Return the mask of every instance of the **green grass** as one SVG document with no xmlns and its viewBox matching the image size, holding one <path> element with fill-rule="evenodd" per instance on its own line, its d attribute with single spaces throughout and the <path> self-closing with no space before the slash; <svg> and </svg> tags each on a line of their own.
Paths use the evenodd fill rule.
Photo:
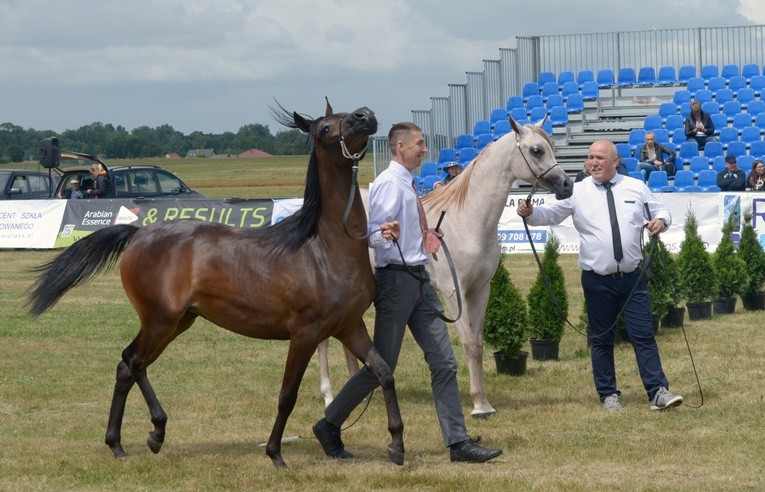
<svg viewBox="0 0 765 492">
<path fill-rule="evenodd" d="M 115 460 L 103 442 L 116 365 L 122 350 L 137 333 L 137 317 L 124 295 L 116 268 L 66 295 L 55 307 L 34 321 L 25 315 L 24 298 L 32 279 L 27 270 L 53 257 L 57 252 L 1 250 L 0 255 L 0 435 L 0 490 L 507 490 L 761 490 L 765 485 L 762 470 L 765 442 L 765 340 L 763 313 L 744 312 L 739 301 L 736 314 L 702 322 L 686 322 L 686 330 L 704 393 L 703 407 L 682 330 L 661 330 L 658 337 L 663 364 L 674 390 L 686 396 L 686 406 L 662 413 L 650 412 L 629 344 L 616 349 L 616 365 L 626 411 L 613 415 L 603 412 L 594 392 L 586 340 L 569 328 L 562 339 L 561 361 L 530 361 L 527 374 L 521 377 L 498 376 L 488 350 L 484 357 L 487 392 L 498 413 L 487 421 L 468 420 L 469 433 L 481 436 L 485 444 L 504 448 L 505 455 L 486 465 L 452 465 L 442 444 L 431 397 L 427 367 L 411 336 L 407 335 L 395 377 L 405 424 L 406 464 L 401 468 L 387 462 L 385 448 L 389 441 L 382 399 L 378 392 L 357 424 L 344 434 L 344 441 L 357 458 L 345 463 L 325 458 L 309 429 L 323 412 L 316 365 L 310 365 L 284 436 L 303 436 L 282 446 L 290 470 L 275 470 L 259 444 L 266 441 L 273 425 L 287 342 L 251 340 L 220 329 L 202 319 L 175 341 L 149 370 L 149 376 L 169 418 L 167 439 L 161 453 L 153 455 L 144 444 L 151 425 L 140 391 L 132 390 L 122 430 L 127 459 Z M 259 172 L 280 163 L 212 161 L 173 164 L 161 163 L 192 183 L 260 179 Z M 573 321 L 577 319 L 583 301 L 575 255 L 561 255 Z M 512 255 L 507 259 L 512 279 L 524 295 L 531 287 L 537 267 L 529 255 Z M 452 330 L 464 412 L 469 415 L 468 374 L 462 350 Z M 347 376 L 339 343 L 331 343 L 331 368 L 336 391 Z M 303 179 L 306 159 L 282 163 L 296 179 Z"/>
</svg>

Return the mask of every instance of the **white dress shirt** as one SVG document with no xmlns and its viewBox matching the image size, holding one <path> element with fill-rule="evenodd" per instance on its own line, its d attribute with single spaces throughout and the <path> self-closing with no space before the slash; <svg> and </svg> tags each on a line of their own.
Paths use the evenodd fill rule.
<svg viewBox="0 0 765 492">
<path fill-rule="evenodd" d="M 375 267 L 383 267 L 389 264 L 402 264 L 401 254 L 393 242 L 384 239 L 380 231 L 381 224 L 397 220 L 400 225 L 400 235 L 398 242 L 407 265 L 411 266 L 427 264 L 428 259 L 423 250 L 422 238 L 417 201 L 419 197 L 412 184 L 413 176 L 404 166 L 392 160 L 388 168 L 379 174 L 370 187 L 369 198 L 368 244 L 375 250 Z"/>
<path fill-rule="evenodd" d="M 527 219 L 528 223 L 535 226 L 559 224 L 568 217 L 572 216 L 574 226 L 580 234 L 579 266 L 584 270 L 590 270 L 602 275 L 618 272 L 630 272 L 636 269 L 643 257 L 640 242 L 644 224 L 649 220 L 646 210 L 646 204 L 650 212 L 650 218 L 660 218 L 665 220 L 668 227 L 671 223 L 671 216 L 667 208 L 657 200 L 644 183 L 636 179 L 617 174 L 611 181 L 621 238 L 624 257 L 618 265 L 614 257 L 611 227 L 605 188 L 595 181 L 591 176 L 575 184 L 573 193 L 570 198 L 553 203 L 535 206 L 531 214 Z"/>
</svg>

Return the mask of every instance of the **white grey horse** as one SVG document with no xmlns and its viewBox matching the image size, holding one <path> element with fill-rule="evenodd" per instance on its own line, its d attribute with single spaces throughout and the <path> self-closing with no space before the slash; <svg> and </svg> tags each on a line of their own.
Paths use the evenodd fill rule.
<svg viewBox="0 0 765 492">
<path fill-rule="evenodd" d="M 496 412 L 487 399 L 483 376 L 483 325 L 489 294 L 489 285 L 500 259 L 500 248 L 497 236 L 497 227 L 513 182 L 519 179 L 554 192 L 558 199 L 568 198 L 573 190 L 573 183 L 554 158 L 554 143 L 541 128 L 543 121 L 533 125 L 521 126 L 511 118 L 512 131 L 485 148 L 465 170 L 447 186 L 439 187 L 422 198 L 431 228 L 436 225 L 443 209 L 447 211 L 441 226 L 445 241 L 451 253 L 458 279 L 463 310 L 462 315 L 455 325 L 468 362 L 473 409 L 471 415 L 475 418 L 485 418 Z M 442 295 L 448 315 L 455 316 L 458 311 L 457 295 L 449 265 L 443 254 L 439 254 L 439 261 L 430 261 L 427 267 L 433 284 Z M 319 345 L 321 391 L 327 405 L 332 399 L 332 391 L 326 357 L 327 341 Z M 349 371 L 357 370 L 358 364 L 346 353 Z M 361 192 L 366 206 L 369 193 Z"/>
</svg>

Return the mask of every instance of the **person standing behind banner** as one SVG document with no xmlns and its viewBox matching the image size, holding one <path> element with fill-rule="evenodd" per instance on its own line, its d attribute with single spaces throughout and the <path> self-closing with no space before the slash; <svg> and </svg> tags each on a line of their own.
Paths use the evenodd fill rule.
<svg viewBox="0 0 765 492">
<path fill-rule="evenodd" d="M 582 270 L 581 277 L 590 329 L 591 357 L 595 387 L 605 410 L 611 412 L 621 411 L 620 392 L 617 387 L 614 357 L 615 327 L 617 318 L 624 305 L 623 319 L 635 352 L 639 372 L 650 403 L 651 410 L 661 410 L 682 404 L 682 396 L 670 393 L 668 381 L 663 371 L 655 338 L 653 333 L 650 295 L 647 288 L 647 278 L 640 275 L 640 263 L 642 259 L 641 237 L 644 227 L 654 236 L 666 230 L 672 220 L 668 209 L 658 201 L 642 181 L 625 177 L 617 173 L 619 158 L 615 145 L 611 141 L 599 140 L 590 145 L 588 154 L 591 176 L 574 185 L 573 195 L 567 199 L 537 206 L 520 199 L 517 209 L 518 216 L 527 218 L 528 224 L 537 226 L 559 224 L 570 216 L 580 236 L 579 266 Z"/>
<path fill-rule="evenodd" d="M 376 294 L 374 302 L 375 310 L 374 345 L 391 370 L 395 372 L 407 324 L 430 369 L 432 393 L 444 443 L 450 450 L 450 460 L 458 462 L 485 462 L 502 454 L 502 449 L 483 448 L 468 437 L 457 382 L 457 365 L 446 324 L 438 315 L 444 310 L 425 268 L 429 255 L 435 253 L 440 243 L 428 238 L 435 231 L 428 229 L 411 173 L 420 165 L 428 149 L 421 130 L 414 123 L 404 122 L 393 125 L 388 136 L 392 159 L 388 168 L 378 175 L 370 188 L 369 199 L 368 244 L 374 249 Z M 324 417 L 314 424 L 312 430 L 327 456 L 340 459 L 352 458 L 342 442 L 340 428 L 353 411 L 380 383 L 367 367 L 362 367 L 345 385 L 324 412 Z"/>
<path fill-rule="evenodd" d="M 94 176 L 93 187 L 85 191 L 90 198 L 114 198 L 114 187 L 111 178 L 108 173 L 100 163 L 95 163 L 90 166 L 90 173 Z"/>
</svg>

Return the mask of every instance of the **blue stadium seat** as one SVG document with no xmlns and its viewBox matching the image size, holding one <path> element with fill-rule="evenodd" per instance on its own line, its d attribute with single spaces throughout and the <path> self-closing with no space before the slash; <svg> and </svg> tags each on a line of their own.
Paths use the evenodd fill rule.
<svg viewBox="0 0 765 492">
<path fill-rule="evenodd" d="M 635 85 L 636 81 L 636 76 L 634 68 L 630 67 L 623 67 L 619 69 L 618 76 L 618 87 L 629 87 Z"/>
<path fill-rule="evenodd" d="M 690 171 L 686 170 L 679 170 L 675 173 L 673 184 L 676 188 L 678 192 L 701 192 L 702 188 L 694 184 L 694 173 Z"/>
<path fill-rule="evenodd" d="M 470 134 L 461 134 L 456 137 L 455 148 L 460 149 L 467 147 L 473 147 L 473 136 Z"/>
<path fill-rule="evenodd" d="M 753 89 L 756 97 L 762 97 L 763 92 L 765 92 L 765 75 L 752 76 L 749 84 L 749 88 Z"/>
<path fill-rule="evenodd" d="M 743 65 L 741 72 L 741 76 L 743 76 L 747 82 L 750 82 L 751 78 L 755 76 L 760 75 L 760 68 L 759 64 L 753 63 Z"/>
<path fill-rule="evenodd" d="M 691 99 L 691 92 L 686 89 L 681 89 L 676 91 L 673 95 L 673 102 L 675 105 L 678 111 L 683 103 L 690 103 Z"/>
<path fill-rule="evenodd" d="M 719 113 L 721 108 L 719 106 L 715 101 L 706 101 L 702 103 L 702 108 L 701 108 L 703 112 L 711 115 L 717 113 Z"/>
<path fill-rule="evenodd" d="M 740 112 L 735 114 L 732 120 L 732 127 L 736 129 L 740 133 L 744 128 L 752 126 L 751 115 L 748 113 L 744 113 Z"/>
<path fill-rule="evenodd" d="M 496 108 L 492 110 L 490 117 L 490 123 L 493 128 L 497 121 L 507 120 L 508 114 L 507 110 L 504 108 Z"/>
<path fill-rule="evenodd" d="M 669 144 L 670 139 L 668 130 L 661 128 L 657 128 L 653 130 L 655 135 L 655 141 L 665 145 Z"/>
<path fill-rule="evenodd" d="M 614 84 L 614 75 L 613 70 L 609 69 L 602 69 L 598 71 L 596 80 L 598 84 L 599 88 L 611 88 Z"/>
<path fill-rule="evenodd" d="M 623 158 L 633 157 L 633 148 L 627 143 L 620 142 L 615 144 L 618 155 Z"/>
<path fill-rule="evenodd" d="M 642 146 L 645 142 L 644 137 L 647 130 L 643 129 L 636 128 L 631 130 L 628 138 L 628 142 L 631 148 L 634 152 L 636 148 Z"/>
<path fill-rule="evenodd" d="M 713 94 L 710 90 L 706 89 L 699 89 L 694 95 L 694 99 L 702 104 L 706 102 L 710 102 L 713 98 Z"/>
<path fill-rule="evenodd" d="M 669 115 L 666 119 L 665 123 L 665 127 L 671 134 L 674 130 L 678 129 L 683 129 L 684 125 L 684 117 L 678 114 Z"/>
<path fill-rule="evenodd" d="M 757 114 L 754 121 L 754 126 L 758 127 L 761 131 L 765 131 L 765 112 L 760 112 L 762 113 Z"/>
<path fill-rule="evenodd" d="M 645 117 L 643 127 L 646 130 L 655 130 L 662 127 L 662 119 L 660 115 L 649 115 Z"/>
<path fill-rule="evenodd" d="M 539 107 L 544 107 L 544 101 L 542 95 L 532 95 L 527 99 L 526 104 L 526 109 L 527 115 L 530 115 L 533 109 Z"/>
<path fill-rule="evenodd" d="M 561 94 L 565 102 L 571 95 L 575 94 L 579 94 L 579 88 L 578 84 L 574 81 L 570 81 L 564 83 L 561 87 Z"/>
<path fill-rule="evenodd" d="M 730 155 L 734 155 L 737 157 L 747 154 L 746 144 L 741 141 L 737 140 L 729 143 L 726 149 L 726 156 Z"/>
<path fill-rule="evenodd" d="M 540 91 L 539 85 L 535 82 L 529 82 L 524 85 L 522 93 L 522 97 L 524 102 L 526 102 L 530 96 L 538 96 Z"/>
<path fill-rule="evenodd" d="M 690 104 L 689 102 L 685 102 L 683 103 L 682 103 L 679 110 L 679 114 L 685 118 L 686 117 L 691 113 Z"/>
<path fill-rule="evenodd" d="M 565 104 L 562 96 L 558 94 L 556 95 L 552 95 L 547 98 L 546 105 L 547 113 L 550 114 L 553 107 L 560 106 L 564 106 Z"/>
<path fill-rule="evenodd" d="M 520 107 L 522 108 L 515 108 L 510 111 L 510 117 L 517 121 L 515 122 L 520 122 L 528 119 L 528 114 L 525 107 Z"/>
<path fill-rule="evenodd" d="M 755 156 L 749 155 L 742 155 L 737 157 L 737 166 L 748 174 L 751 170 Z"/>
<path fill-rule="evenodd" d="M 470 162 L 474 159 L 477 154 L 477 150 L 471 146 L 469 147 L 464 147 L 459 149 L 458 161 L 457 162 L 463 165 L 463 166 Z"/>
<path fill-rule="evenodd" d="M 657 83 L 656 74 L 655 70 L 653 66 L 645 66 L 639 68 L 636 83 L 637 86 L 651 86 Z"/>
<path fill-rule="evenodd" d="M 542 130 L 546 132 L 548 136 L 552 136 L 553 134 L 553 128 L 549 118 L 546 118 L 543 123 L 542 128 Z"/>
<path fill-rule="evenodd" d="M 524 108 L 524 102 L 522 96 L 509 96 L 507 103 L 506 108 L 509 112 L 516 108 Z"/>
<path fill-rule="evenodd" d="M 756 141 L 750 144 L 749 154 L 758 158 L 765 158 L 765 141 Z"/>
<path fill-rule="evenodd" d="M 719 140 L 723 147 L 727 149 L 728 146 L 731 142 L 738 141 L 738 129 L 731 127 L 727 127 L 720 129 Z"/>
<path fill-rule="evenodd" d="M 713 94 L 722 89 L 726 89 L 726 80 L 721 77 L 711 77 L 707 82 L 707 87 Z"/>
<path fill-rule="evenodd" d="M 423 194 L 433 190 L 434 187 L 437 182 L 440 181 L 440 177 L 436 175 L 427 175 L 421 179 L 422 185 L 421 183 Z"/>
<path fill-rule="evenodd" d="M 722 143 L 718 141 L 707 141 L 704 148 L 703 154 L 711 163 L 715 158 L 724 156 L 724 149 Z"/>
<path fill-rule="evenodd" d="M 715 135 L 719 135 L 719 131 L 723 128 L 728 126 L 728 122 L 726 114 L 721 113 L 714 113 L 709 116 L 712 120 L 715 130 Z"/>
<path fill-rule="evenodd" d="M 678 84 L 683 84 L 687 85 L 690 79 L 696 77 L 696 71 L 695 66 L 689 65 L 683 65 L 678 70 L 678 75 L 677 80 Z"/>
<path fill-rule="evenodd" d="M 493 135 L 489 134 L 480 134 L 476 139 L 476 143 L 475 147 L 477 151 L 480 151 L 492 142 L 493 142 Z"/>
<path fill-rule="evenodd" d="M 561 105 L 553 107 L 550 114 L 550 121 L 553 127 L 565 127 L 568 123 L 568 111 L 566 107 Z"/>
<path fill-rule="evenodd" d="M 647 185 L 652 192 L 665 192 L 678 191 L 674 186 L 669 185 L 668 180 L 668 176 L 666 171 L 654 171 L 650 173 L 648 178 Z"/>
<path fill-rule="evenodd" d="M 670 85 L 674 85 L 677 81 L 674 66 L 661 66 L 659 69 L 657 79 L 657 84 L 666 86 Z"/>
<path fill-rule="evenodd" d="M 735 92 L 736 92 L 743 88 L 746 88 L 748 83 L 746 78 L 742 76 L 736 76 L 731 78 L 728 82 L 728 88 Z"/>
<path fill-rule="evenodd" d="M 717 65 L 703 65 L 700 74 L 701 78 L 707 81 L 712 78 L 719 76 L 719 73 Z"/>
<path fill-rule="evenodd" d="M 547 116 L 547 109 L 543 106 L 539 106 L 531 109 L 530 113 L 528 118 L 531 123 L 534 124 L 543 119 Z"/>
<path fill-rule="evenodd" d="M 753 142 L 762 141 L 759 128 L 752 126 L 746 126 L 741 131 L 740 140 L 746 144 L 750 149 Z"/>
<path fill-rule="evenodd" d="M 689 164 L 689 171 L 692 172 L 695 177 L 698 177 L 699 173 L 704 170 L 708 170 L 710 167 L 710 160 L 705 156 L 693 156 Z"/>
<path fill-rule="evenodd" d="M 717 171 L 713 170 L 706 170 L 700 172 L 698 178 L 697 185 L 700 186 L 703 192 L 718 192 L 722 190 L 716 185 L 716 181 Z"/>
<path fill-rule="evenodd" d="M 700 90 L 705 89 L 705 80 L 700 77 L 693 77 L 688 80 L 687 86 L 687 90 L 691 93 L 692 96 L 695 96 L 695 93 Z"/>
<path fill-rule="evenodd" d="M 571 82 L 576 82 L 575 73 L 574 75 L 573 71 L 565 70 L 560 72 L 559 71 L 557 82 L 558 86 L 562 88 L 564 84 Z"/>
<path fill-rule="evenodd" d="M 490 121 L 486 120 L 478 120 L 474 125 L 473 135 L 474 139 L 479 135 L 484 134 L 491 134 L 491 125 Z"/>
<path fill-rule="evenodd" d="M 438 163 L 432 161 L 428 161 L 422 163 L 420 167 L 420 177 L 423 178 L 429 175 L 438 175 Z"/>
<path fill-rule="evenodd" d="M 595 82 L 595 79 L 593 71 L 588 69 L 584 69 L 579 71 L 577 75 L 577 82 L 580 88 L 583 88 L 586 82 Z"/>
<path fill-rule="evenodd" d="M 678 147 L 686 140 L 686 137 L 684 133 L 684 127 L 681 127 L 676 129 L 672 132 L 672 136 L 671 138 L 673 143 Z"/>
<path fill-rule="evenodd" d="M 729 122 L 733 121 L 736 115 L 740 113 L 740 108 L 739 104 L 735 101 L 726 101 L 722 107 L 722 113 L 726 116 L 726 120 Z"/>
<path fill-rule="evenodd" d="M 556 77 L 554 73 L 550 71 L 540 72 L 539 78 L 537 82 L 540 87 L 543 87 L 545 83 L 552 82 L 556 82 Z"/>
<path fill-rule="evenodd" d="M 559 85 L 555 82 L 547 82 L 542 86 L 542 90 L 541 95 L 545 103 L 550 95 L 559 95 Z M 578 91 L 578 85 L 577 88 Z"/>
<path fill-rule="evenodd" d="M 698 143 L 694 139 L 689 141 L 685 141 L 681 143 L 677 155 L 676 161 L 678 164 L 682 163 L 683 165 L 690 162 L 692 158 L 699 155 Z M 677 167 L 680 168 L 679 164 Z"/>
<path fill-rule="evenodd" d="M 456 161 L 456 149 L 449 147 L 445 147 L 440 149 L 438 163 L 451 162 Z"/>
<path fill-rule="evenodd" d="M 496 122 L 494 126 L 493 133 L 493 139 L 496 140 L 505 134 L 510 133 L 512 130 L 509 120 L 505 119 L 506 120 L 501 120 Z"/>
<path fill-rule="evenodd" d="M 632 172 L 636 170 L 637 163 L 637 159 L 634 157 L 623 157 L 622 160 L 627 168 L 628 172 Z"/>
<path fill-rule="evenodd" d="M 732 101 L 734 98 L 734 92 L 729 89 L 725 88 L 721 88 L 714 92 L 714 99 L 721 108 L 724 103 L 728 101 Z"/>
<path fill-rule="evenodd" d="M 581 94 L 571 94 L 568 98 L 565 103 L 568 113 L 581 113 L 584 108 L 584 102 L 583 98 Z"/>
<path fill-rule="evenodd" d="M 726 80 L 730 80 L 733 76 L 739 76 L 740 72 L 739 71 L 739 66 L 736 64 L 725 64 L 722 68 L 721 73 L 721 77 Z"/>
<path fill-rule="evenodd" d="M 741 109 L 743 110 L 747 110 L 748 106 L 751 102 L 755 101 L 755 97 L 754 90 L 750 88 L 746 88 L 739 89 L 736 93 L 736 102 L 738 102 Z"/>
<path fill-rule="evenodd" d="M 643 172 L 641 171 L 628 171 L 628 176 L 639 180 L 643 182 L 645 181 L 645 177 Z"/>
<path fill-rule="evenodd" d="M 720 157 L 715 157 L 712 161 L 712 169 L 717 173 L 718 173 L 726 168 L 725 157 L 726 156 L 718 156 Z"/>
<path fill-rule="evenodd" d="M 589 101 L 593 101 L 599 99 L 599 88 L 597 82 L 593 81 L 587 81 L 582 85 L 581 95 L 584 100 Z"/>
<path fill-rule="evenodd" d="M 662 122 L 666 122 L 667 117 L 671 115 L 677 115 L 677 108 L 673 102 L 662 102 L 659 106 L 658 114 L 661 118 Z"/>
</svg>

